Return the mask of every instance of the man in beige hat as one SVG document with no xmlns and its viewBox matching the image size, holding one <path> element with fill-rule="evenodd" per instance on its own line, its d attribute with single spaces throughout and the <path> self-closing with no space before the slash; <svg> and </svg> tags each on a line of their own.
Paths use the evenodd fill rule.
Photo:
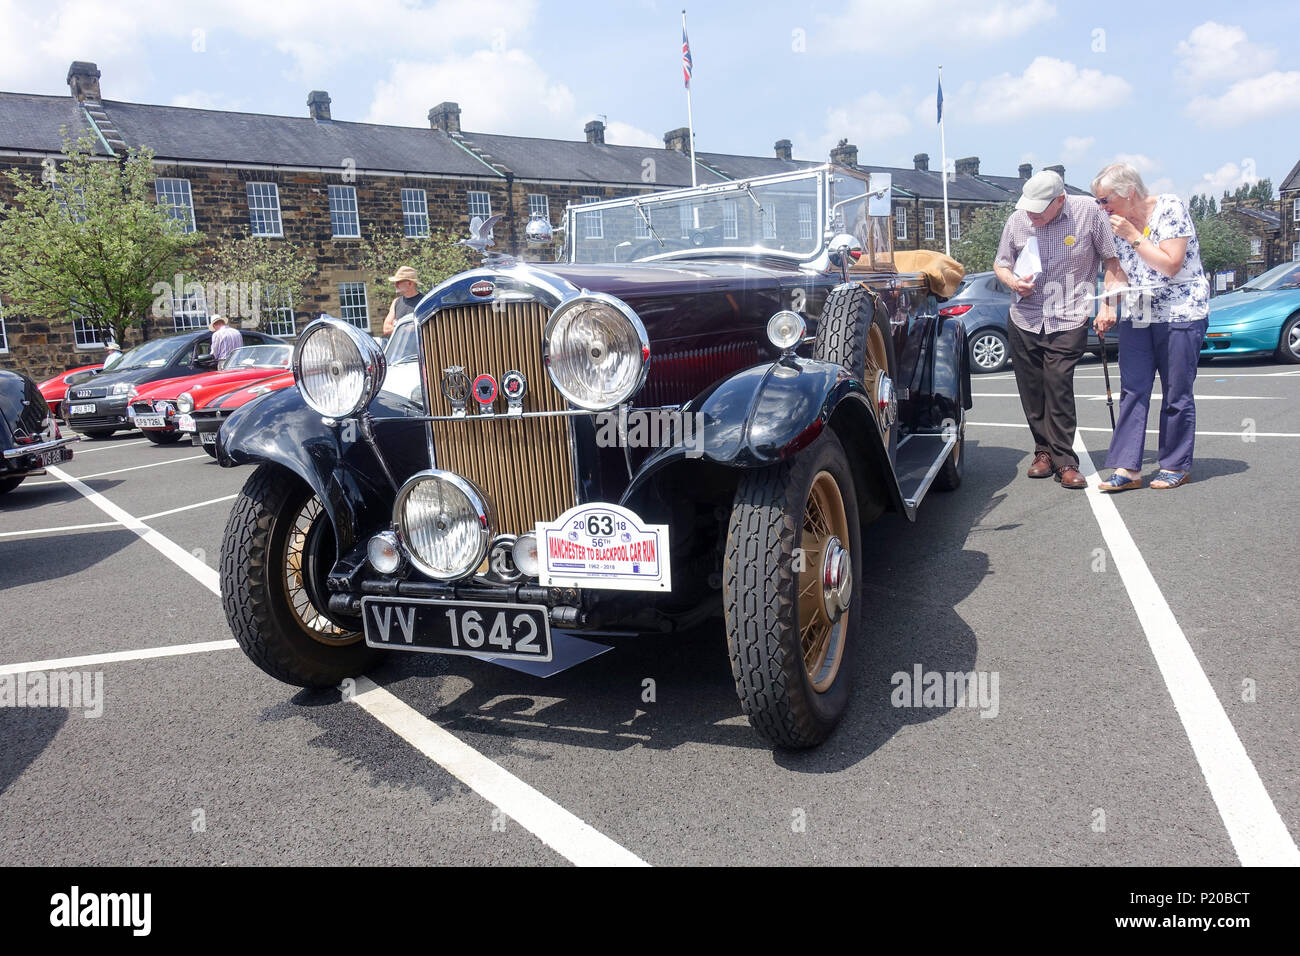
<svg viewBox="0 0 1300 956">
<path fill-rule="evenodd" d="M 1007 331 L 1014 373 L 1023 409 L 1035 443 L 1035 457 L 1027 475 L 1032 478 L 1054 477 L 1067 489 L 1086 488 L 1073 447 L 1077 418 L 1073 387 L 1074 369 L 1086 346 L 1088 320 L 1097 301 L 1094 290 L 1100 264 L 1105 264 L 1105 290 L 1122 287 L 1125 281 L 1107 218 L 1089 195 L 1068 196 L 1061 176 L 1048 169 L 1031 177 L 1004 228 L 993 269 L 999 280 L 1014 292 Z M 1115 317 L 1111 297 L 1106 295 L 1101 315 Z"/>
<path fill-rule="evenodd" d="M 394 283 L 398 295 L 392 302 L 383 325 L 383 335 L 390 336 L 397 321 L 412 312 L 422 297 L 417 288 L 418 275 L 415 269 L 409 266 L 400 266 L 388 281 Z"/>
<path fill-rule="evenodd" d="M 225 317 L 218 315 L 213 315 L 210 321 L 210 327 L 213 331 L 211 342 L 211 356 L 218 361 L 226 358 L 229 354 L 243 345 L 242 335 L 239 330 L 229 325 Z"/>
</svg>

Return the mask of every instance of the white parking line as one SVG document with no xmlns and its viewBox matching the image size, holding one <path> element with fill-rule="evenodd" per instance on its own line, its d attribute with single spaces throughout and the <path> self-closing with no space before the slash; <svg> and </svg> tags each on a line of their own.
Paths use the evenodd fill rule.
<svg viewBox="0 0 1300 956">
<path fill-rule="evenodd" d="M 237 641 L 226 640 L 165 646 L 74 657 L 27 662 L 0 666 L 0 675 L 88 667 L 109 663 L 159 658 L 209 652 L 237 648 Z"/>
<path fill-rule="evenodd" d="M 649 866 L 646 862 L 475 750 L 383 688 L 364 677 L 357 680 L 357 691 L 351 700 L 422 753 L 505 813 L 567 859 L 580 866 Z"/>
<path fill-rule="evenodd" d="M 1100 479 L 1081 437 L 1077 433 L 1073 447 L 1080 457 L 1080 470 L 1088 480 L 1087 498 L 1133 606 L 1207 784 L 1241 863 L 1250 866 L 1300 866 L 1300 853 L 1167 602 L 1111 498 L 1099 492 Z"/>
<path fill-rule="evenodd" d="M 203 507 L 214 504 L 232 500 L 238 496 L 236 493 L 216 498 L 140 517 L 140 521 L 145 521 Z"/>
<path fill-rule="evenodd" d="M 32 529 L 7 532 L 0 532 L 0 538 L 4 538 L 40 534 L 51 534 L 61 532 L 119 526 L 120 522 L 115 521 L 104 522 Z"/>
<path fill-rule="evenodd" d="M 1194 399 L 1198 402 L 1204 401 L 1231 400 L 1283 400 L 1283 396 L 1227 395 L 1207 395 L 1197 394 Z M 972 392 L 972 398 L 1020 398 L 1020 393 Z M 1104 401 L 1107 397 L 1103 394 L 1076 394 L 1076 399 L 1083 400 Z M 1162 401 L 1162 394 L 1153 392 L 1151 397 L 1155 401 Z M 1118 393 L 1114 393 L 1114 398 L 1118 403 Z"/>
<path fill-rule="evenodd" d="M 1244 431 L 1198 431 L 1194 432 L 1197 437 L 1212 436 L 1242 438 L 1248 434 L 1255 437 L 1300 438 L 1300 433 L 1288 433 L 1258 432 L 1248 433 Z M 972 426 L 1029 429 L 1028 423 L 981 422 L 967 419 L 966 426 Z M 1078 426 L 1077 431 L 1112 433 L 1113 429 L 1106 427 Z M 1158 434 L 1158 429 L 1147 429 L 1145 434 Z"/>
<path fill-rule="evenodd" d="M 174 464 L 208 457 L 205 453 L 181 458 L 112 470 L 80 476 L 78 480 L 85 480 L 113 475 L 137 470 Z M 28 483 L 28 485 L 44 485 L 58 483 L 54 481 L 37 481 Z M 51 468 L 47 470 L 53 473 L 55 469 Z"/>
<path fill-rule="evenodd" d="M 358 693 L 352 697 L 353 702 L 573 863 L 586 866 L 647 866 L 648 864 L 413 709 L 365 677 L 357 679 Z M 75 489 L 97 507 L 135 533 L 219 597 L 218 573 L 155 530 L 55 466 L 47 470 Z M 69 658 L 64 662 L 39 662 L 6 666 L 0 673 L 47 669 L 56 664 L 65 667 L 86 665 L 66 663 L 79 660 L 92 663 L 222 649 L 234 645 L 235 641 L 220 641 L 202 645 L 183 645 L 112 655 L 92 655 L 103 660 Z"/>
<path fill-rule="evenodd" d="M 75 451 L 75 456 L 78 457 L 89 454 L 147 443 L 147 439 L 140 439 L 135 441 L 125 442 L 88 448 L 84 448 L 84 442 L 77 444 Z"/>
</svg>

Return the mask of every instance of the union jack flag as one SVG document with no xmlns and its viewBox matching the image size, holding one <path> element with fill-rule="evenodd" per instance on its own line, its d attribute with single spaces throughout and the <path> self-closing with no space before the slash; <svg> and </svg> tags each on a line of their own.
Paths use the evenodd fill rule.
<svg viewBox="0 0 1300 956">
<path fill-rule="evenodd" d="M 683 25 L 682 64 L 685 88 L 689 89 L 693 70 L 693 62 L 686 30 L 684 23 Z"/>
</svg>

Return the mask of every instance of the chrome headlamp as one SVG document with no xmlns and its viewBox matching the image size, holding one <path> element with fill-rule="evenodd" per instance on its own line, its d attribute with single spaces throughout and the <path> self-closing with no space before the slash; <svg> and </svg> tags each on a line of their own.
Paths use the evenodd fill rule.
<svg viewBox="0 0 1300 956">
<path fill-rule="evenodd" d="M 194 410 L 194 403 L 192 395 L 188 392 L 182 392 L 177 399 L 177 411 L 182 414 L 188 414 Z"/>
<path fill-rule="evenodd" d="M 357 414 L 373 399 L 381 387 L 386 369 L 384 352 L 373 338 L 356 327 L 332 318 L 319 318 L 305 327 L 295 343 L 292 363 L 295 382 L 308 405 L 323 416 L 330 418 L 344 418 Z"/>
<path fill-rule="evenodd" d="M 416 473 L 399 490 L 393 507 L 393 524 L 413 566 L 435 580 L 455 580 L 473 573 L 482 563 L 487 553 L 491 537 L 492 515 L 484 494 L 465 478 L 446 471 L 433 469 Z"/>
<path fill-rule="evenodd" d="M 640 319 L 632 309 L 614 297 L 603 293 L 583 293 L 560 304 L 551 315 L 545 330 L 545 359 L 549 376 L 557 389 L 575 406 L 594 411 L 612 408 L 632 397 L 640 388 L 646 377 L 650 352 L 647 333 Z"/>
</svg>

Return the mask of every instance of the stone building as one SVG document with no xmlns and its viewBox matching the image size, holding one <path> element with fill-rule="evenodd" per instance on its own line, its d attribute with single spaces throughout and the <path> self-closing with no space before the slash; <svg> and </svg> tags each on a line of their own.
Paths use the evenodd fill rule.
<svg viewBox="0 0 1300 956">
<path fill-rule="evenodd" d="M 63 129 L 73 138 L 89 133 L 106 159 L 139 145 L 154 150 L 157 196 L 174 207 L 188 228 L 201 234 L 199 272 L 221 238 L 280 237 L 302 244 L 319 268 L 307 299 L 261 309 L 264 329 L 289 338 L 309 319 L 323 311 L 377 332 L 394 291 L 367 281 L 360 268 L 360 240 L 380 234 L 420 236 L 435 228 L 464 236 L 472 216 L 503 215 L 495 230 L 496 248 L 533 258 L 553 259 L 555 250 L 526 248 L 523 230 L 532 215 L 559 221 L 567 204 L 691 185 L 687 129 L 666 132 L 663 149 L 606 144 L 603 123 L 587 122 L 581 140 L 544 139 L 467 131 L 456 102 L 443 102 L 428 110 L 428 128 L 384 126 L 334 119 L 327 91 L 311 91 L 302 117 L 148 105 L 103 98 L 97 65 L 74 61 L 67 74 L 69 96 L 0 93 L 0 171 L 14 168 L 39 178 L 43 164 L 62 155 Z M 39 378 L 102 358 L 101 332 L 75 317 L 20 316 L 0 303 L 0 367 L 17 367 Z M 900 248 L 943 248 L 942 181 L 921 153 L 912 171 L 860 165 L 862 170 L 893 172 Z M 960 159 L 949 192 L 955 236 L 979 207 L 1016 199 L 1019 179 L 980 175 L 978 158 Z M 696 152 L 696 180 L 701 184 L 807 168 L 817 163 L 793 158 L 790 140 L 777 140 L 771 157 Z M 187 294 L 182 282 L 166 318 L 149 317 L 144 332 L 149 338 L 205 324 L 210 304 Z M 844 142 L 830 154 L 833 160 L 857 166 L 857 148 Z M 0 176 L 0 202 L 12 198 L 12 185 Z"/>
<path fill-rule="evenodd" d="M 1283 245 L 1281 217 L 1277 202 L 1256 199 L 1244 200 L 1225 198 L 1219 204 L 1219 215 L 1232 223 L 1249 242 L 1249 252 L 1246 260 L 1226 270 L 1234 273 L 1230 287 L 1235 288 L 1291 257 L 1291 249 Z"/>
<path fill-rule="evenodd" d="M 1288 258 L 1293 261 L 1300 261 L 1300 163 L 1298 161 L 1282 182 L 1279 190 L 1280 198 L 1280 238 L 1284 260 Z"/>
</svg>

